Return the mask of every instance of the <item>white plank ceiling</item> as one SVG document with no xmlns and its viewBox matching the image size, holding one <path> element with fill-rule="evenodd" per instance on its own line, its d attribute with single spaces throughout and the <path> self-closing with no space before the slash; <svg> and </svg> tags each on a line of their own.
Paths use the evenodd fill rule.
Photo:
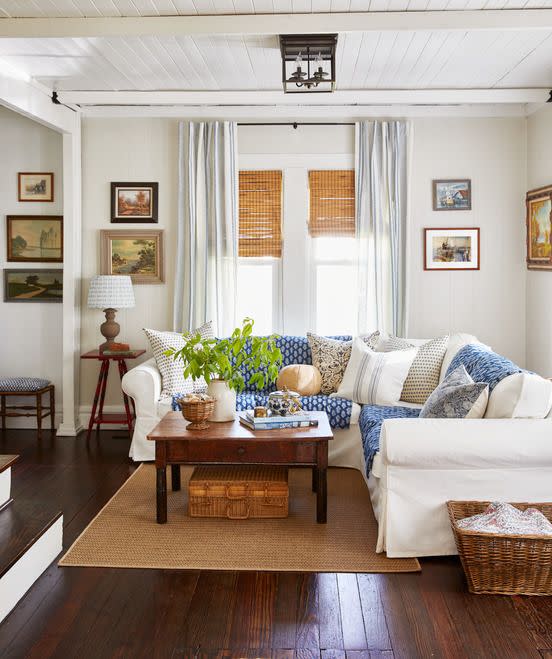
<svg viewBox="0 0 552 659">
<path fill-rule="evenodd" d="M 248 35 L 240 36 L 204 36 L 150 37 L 0 39 L 0 60 L 53 89 L 66 91 L 73 90 L 276 90 L 280 89 L 280 57 L 277 37 Z M 392 32 L 343 34 L 339 36 L 337 59 L 339 89 L 383 89 L 552 87 L 552 31 L 508 31 L 442 32 Z"/>
<path fill-rule="evenodd" d="M 278 36 L 248 35 L 157 36 L 56 38 L 0 38 L 0 63 L 22 72 L 50 88 L 62 91 L 215 90 L 281 90 Z M 490 30 L 353 32 L 339 35 L 337 58 L 339 89 L 481 89 L 525 87 L 552 87 L 552 30 Z M 97 17 L 296 12 L 317 12 L 461 10 L 531 8 L 551 8 L 552 0 L 0 0 L 0 19 L 24 17 Z"/>
</svg>

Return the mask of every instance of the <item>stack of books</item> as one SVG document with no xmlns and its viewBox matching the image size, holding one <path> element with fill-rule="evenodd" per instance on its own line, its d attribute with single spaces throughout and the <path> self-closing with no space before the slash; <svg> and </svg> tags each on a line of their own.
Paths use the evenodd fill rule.
<svg viewBox="0 0 552 659">
<path fill-rule="evenodd" d="M 303 411 L 296 414 L 285 416 L 272 415 L 264 417 L 255 417 L 252 410 L 237 413 L 241 424 L 252 430 L 270 430 L 278 428 L 305 428 L 318 426 L 318 421 L 311 418 L 308 412 Z"/>
</svg>

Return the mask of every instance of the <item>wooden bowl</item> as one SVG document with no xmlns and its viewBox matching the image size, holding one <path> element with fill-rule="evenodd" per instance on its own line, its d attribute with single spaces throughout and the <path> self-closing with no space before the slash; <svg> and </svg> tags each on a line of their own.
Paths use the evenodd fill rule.
<svg viewBox="0 0 552 659">
<path fill-rule="evenodd" d="M 192 422 L 187 425 L 187 430 L 203 430 L 209 427 L 207 420 L 213 412 L 215 404 L 215 400 L 204 400 L 190 401 L 182 398 L 177 400 L 183 416 L 186 420 Z"/>
</svg>

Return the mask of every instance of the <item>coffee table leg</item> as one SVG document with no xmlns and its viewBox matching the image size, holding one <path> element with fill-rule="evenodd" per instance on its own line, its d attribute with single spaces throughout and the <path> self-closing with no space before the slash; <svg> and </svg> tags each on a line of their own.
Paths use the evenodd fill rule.
<svg viewBox="0 0 552 659">
<path fill-rule="evenodd" d="M 157 467 L 157 523 L 162 524 L 167 523 L 167 488 L 166 467 Z"/>
<path fill-rule="evenodd" d="M 180 465 L 176 464 L 171 465 L 171 469 L 172 491 L 180 491 L 181 487 Z"/>
<path fill-rule="evenodd" d="M 312 472 L 312 490 L 313 492 L 317 492 L 318 486 L 317 478 L 318 476 L 316 467 L 313 467 Z"/>
<path fill-rule="evenodd" d="M 317 494 L 317 523 L 327 523 L 327 468 L 317 469 L 318 473 L 317 478 L 318 485 Z"/>
</svg>

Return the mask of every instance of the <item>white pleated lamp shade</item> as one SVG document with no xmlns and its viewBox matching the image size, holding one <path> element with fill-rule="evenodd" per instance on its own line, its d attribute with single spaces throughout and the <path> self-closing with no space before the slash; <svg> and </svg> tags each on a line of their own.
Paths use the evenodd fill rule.
<svg viewBox="0 0 552 659">
<path fill-rule="evenodd" d="M 101 309 L 112 308 L 116 309 L 131 308 L 135 306 L 135 299 L 132 284 L 131 277 L 123 275 L 96 275 L 91 280 L 88 295 L 88 307 Z"/>
</svg>

